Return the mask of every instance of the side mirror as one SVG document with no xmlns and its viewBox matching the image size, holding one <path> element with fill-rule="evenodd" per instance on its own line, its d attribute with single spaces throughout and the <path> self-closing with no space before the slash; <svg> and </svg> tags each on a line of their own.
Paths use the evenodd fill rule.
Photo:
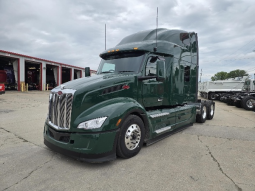
<svg viewBox="0 0 255 191">
<path fill-rule="evenodd" d="M 89 77 L 90 75 L 90 67 L 85 67 L 85 77 Z"/>
<path fill-rule="evenodd" d="M 165 62 L 161 60 L 159 61 L 157 61 L 156 70 L 157 74 L 156 72 L 157 76 L 157 80 L 160 81 L 164 81 L 165 79 Z"/>
</svg>

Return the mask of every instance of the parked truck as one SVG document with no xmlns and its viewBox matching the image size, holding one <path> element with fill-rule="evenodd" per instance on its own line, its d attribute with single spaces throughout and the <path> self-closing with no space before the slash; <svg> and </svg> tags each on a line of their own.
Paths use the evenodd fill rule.
<svg viewBox="0 0 255 191">
<path fill-rule="evenodd" d="M 7 80 L 7 75 L 3 67 L 1 65 L 0 68 L 0 95 L 3 94 L 5 94 L 5 84 Z"/>
<path fill-rule="evenodd" d="M 17 84 L 15 80 L 15 76 L 13 66 L 10 66 L 6 65 L 5 67 L 4 65 L 4 69 L 7 76 L 7 79 L 5 85 L 5 89 L 8 90 L 17 90 Z"/>
<path fill-rule="evenodd" d="M 115 47 L 104 51 L 100 54 L 101 60 L 96 76 L 89 76 L 90 68 L 85 68 L 85 77 L 68 82 L 52 89 L 49 98 L 49 111 L 44 127 L 44 143 L 51 149 L 66 155 L 88 162 L 100 162 L 113 160 L 118 156 L 124 158 L 129 158 L 138 154 L 143 144 L 150 145 L 186 127 L 191 126 L 195 122 L 203 123 L 207 119 L 212 119 L 214 115 L 215 105 L 214 101 L 204 101 L 198 100 L 198 41 L 196 33 L 179 30 L 157 29 L 139 32 L 126 37 Z"/>
<path fill-rule="evenodd" d="M 227 103 L 230 105 L 234 105 L 241 108 L 241 107 L 247 110 L 255 110 L 255 104 L 254 106 L 255 100 L 255 79 L 247 79 L 244 84 L 242 91 L 243 89 L 243 91 L 239 93 L 237 93 L 228 97 L 227 99 Z"/>
<path fill-rule="evenodd" d="M 199 90 L 201 97 L 211 100 L 214 100 L 219 99 L 224 95 L 232 95 L 236 93 L 242 92 L 242 88 L 245 82 L 245 81 L 248 77 L 249 76 L 246 76 L 242 77 L 233 78 L 225 80 L 208 81 L 199 83 Z"/>
</svg>

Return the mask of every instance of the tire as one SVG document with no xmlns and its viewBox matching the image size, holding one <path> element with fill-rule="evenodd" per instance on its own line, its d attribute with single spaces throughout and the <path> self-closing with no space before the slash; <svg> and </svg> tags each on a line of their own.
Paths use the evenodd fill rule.
<svg viewBox="0 0 255 191">
<path fill-rule="evenodd" d="M 209 93 L 208 98 L 210 100 L 215 100 L 216 98 L 216 94 L 214 93 Z"/>
<path fill-rule="evenodd" d="M 242 108 L 241 101 L 239 100 L 235 102 L 234 101 L 234 105 L 239 108 Z"/>
<path fill-rule="evenodd" d="M 121 128 L 120 134 L 118 139 L 116 152 L 119 157 L 127 159 L 133 157 L 139 153 L 143 144 L 145 133 L 144 125 L 142 119 L 135 115 L 129 115 L 125 120 L 121 126 L 120 128 Z"/>
<path fill-rule="evenodd" d="M 201 103 L 200 114 L 197 114 L 196 117 L 196 122 L 199 123 L 204 123 L 206 121 L 207 115 L 207 110 L 206 103 L 203 102 Z"/>
<path fill-rule="evenodd" d="M 233 106 L 234 105 L 234 101 L 232 99 L 228 98 L 227 101 L 227 105 Z"/>
<path fill-rule="evenodd" d="M 207 108 L 207 117 L 205 117 L 209 120 L 213 119 L 215 112 L 215 103 L 213 102 L 207 102 L 207 106 L 206 104 Z"/>
<path fill-rule="evenodd" d="M 241 104 L 244 109 L 249 110 L 254 110 L 254 106 L 255 107 L 252 103 L 252 101 L 255 101 L 255 97 L 251 96 L 247 96 L 245 97 L 241 100 Z"/>
</svg>

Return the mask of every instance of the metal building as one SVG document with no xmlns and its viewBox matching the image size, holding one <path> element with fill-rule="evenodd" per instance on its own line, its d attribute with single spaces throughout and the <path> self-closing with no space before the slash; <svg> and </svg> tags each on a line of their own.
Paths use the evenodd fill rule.
<svg viewBox="0 0 255 191">
<path fill-rule="evenodd" d="M 80 78 L 85 76 L 84 68 L 48 60 L 29 56 L 11 52 L 2 50 L 0 50 L 0 69 L 5 70 L 7 75 L 6 90 L 11 89 L 20 91 L 22 86 L 26 84 L 29 89 L 44 90 L 47 88 L 51 89 L 59 85 L 68 81 Z M 97 71 L 91 70 L 92 75 Z"/>
</svg>

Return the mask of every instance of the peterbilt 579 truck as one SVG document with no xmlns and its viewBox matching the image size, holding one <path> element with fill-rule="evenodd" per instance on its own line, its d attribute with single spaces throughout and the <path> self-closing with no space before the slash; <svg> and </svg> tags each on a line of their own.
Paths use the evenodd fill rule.
<svg viewBox="0 0 255 191">
<path fill-rule="evenodd" d="M 196 33 L 179 30 L 156 29 L 139 32 L 124 38 L 117 46 L 106 50 L 99 55 L 102 59 L 96 75 L 89 76 L 89 68 L 85 68 L 85 78 L 74 80 L 61 85 L 51 90 L 49 98 L 49 112 L 44 127 L 44 143 L 51 149 L 66 155 L 88 162 L 100 162 L 113 160 L 118 156 L 124 158 L 129 158 L 136 155 L 144 144 L 149 145 L 158 141 L 196 122 L 202 123 L 207 119 L 213 119 L 215 106 L 214 101 L 204 101 L 198 100 L 198 41 Z"/>
<path fill-rule="evenodd" d="M 227 103 L 229 105 L 234 105 L 237 107 L 243 108 L 247 110 L 255 110 L 255 79 L 246 79 L 242 89 L 242 92 L 240 92 L 233 94 L 226 94 L 221 97 L 221 101 L 223 101 Z"/>
</svg>

